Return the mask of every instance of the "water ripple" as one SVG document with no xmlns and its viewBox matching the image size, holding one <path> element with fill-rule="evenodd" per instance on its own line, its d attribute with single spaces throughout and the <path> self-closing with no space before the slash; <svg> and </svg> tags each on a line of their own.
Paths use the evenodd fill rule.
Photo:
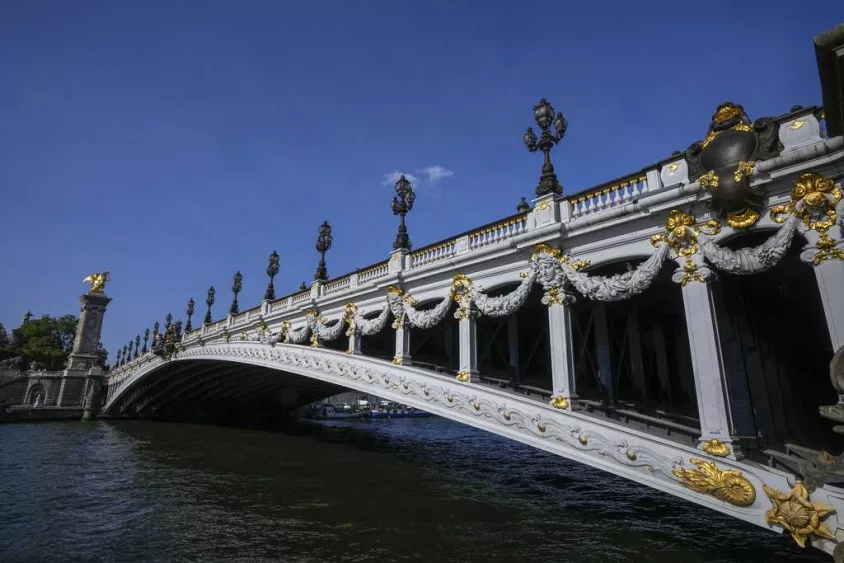
<svg viewBox="0 0 844 563">
<path fill-rule="evenodd" d="M 474 561 L 677 562 L 828 562 L 827 557 L 812 549 L 800 550 L 790 540 L 634 483 L 471 428 L 436 419 L 343 422 L 296 426 L 285 433 L 195 425 L 146 422 L 49 423 L 0 426 L 0 561 L 281 561 L 306 563 L 332 561 Z"/>
</svg>

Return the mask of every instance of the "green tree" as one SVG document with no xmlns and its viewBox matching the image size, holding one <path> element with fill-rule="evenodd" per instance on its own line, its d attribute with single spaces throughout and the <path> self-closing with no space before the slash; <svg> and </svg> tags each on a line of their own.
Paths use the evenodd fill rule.
<svg viewBox="0 0 844 563">
<path fill-rule="evenodd" d="M 0 361 L 13 357 L 14 353 L 11 340 L 5 328 L 1 322 L 0 325 Z"/>
<path fill-rule="evenodd" d="M 45 315 L 38 319 L 29 320 L 13 331 L 13 348 L 16 355 L 20 355 L 23 359 L 23 367 L 28 368 L 32 362 L 36 362 L 49 370 L 59 370 L 63 368 L 71 351 L 77 328 L 77 318 L 71 314 L 56 318 L 49 315 Z"/>
</svg>

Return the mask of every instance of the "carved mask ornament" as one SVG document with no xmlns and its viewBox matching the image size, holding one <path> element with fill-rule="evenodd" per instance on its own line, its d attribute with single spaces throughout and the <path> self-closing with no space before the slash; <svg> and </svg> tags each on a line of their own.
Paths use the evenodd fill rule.
<svg viewBox="0 0 844 563">
<path fill-rule="evenodd" d="M 756 223 L 760 216 L 759 211 L 764 188 L 751 188 L 749 178 L 755 166 L 755 161 L 771 158 L 780 152 L 778 129 L 773 118 L 761 118 L 752 124 L 742 106 L 727 102 L 720 104 L 712 118 L 706 138 L 690 146 L 686 153 L 691 180 L 699 179 L 701 187 L 711 194 L 711 206 L 719 212 L 732 228 L 746 228 Z"/>
</svg>

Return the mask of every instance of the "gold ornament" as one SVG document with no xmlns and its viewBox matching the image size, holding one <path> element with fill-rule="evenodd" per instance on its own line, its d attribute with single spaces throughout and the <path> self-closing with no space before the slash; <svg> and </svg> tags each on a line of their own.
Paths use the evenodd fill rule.
<svg viewBox="0 0 844 563">
<path fill-rule="evenodd" d="M 728 212 L 726 218 L 728 225 L 736 229 L 741 229 L 749 227 L 753 225 L 758 221 L 760 214 L 755 210 L 749 207 L 739 213 Z"/>
<path fill-rule="evenodd" d="M 721 500 L 740 507 L 750 506 L 755 502 L 756 496 L 755 487 L 737 470 L 720 470 L 715 463 L 699 459 L 691 458 L 691 463 L 697 466 L 697 469 L 675 469 L 671 472 L 679 479 L 681 484 L 694 491 L 703 494 L 709 494 Z"/>
<path fill-rule="evenodd" d="M 105 283 L 110 280 L 109 276 L 110 272 L 106 271 L 101 273 L 97 272 L 90 274 L 83 279 L 83 283 L 90 283 L 91 285 L 88 293 L 95 294 L 103 294 L 104 292 Z"/>
<path fill-rule="evenodd" d="M 675 162 L 676 163 L 671 163 L 668 168 L 669 170 L 669 172 L 673 172 L 677 170 L 679 168 L 679 164 Z"/>
<path fill-rule="evenodd" d="M 719 185 L 719 177 L 715 174 L 713 170 L 711 170 L 699 178 L 699 184 L 701 188 L 708 190 L 712 190 L 716 189 Z"/>
<path fill-rule="evenodd" d="M 683 275 L 680 282 L 683 287 L 690 281 L 706 282 L 706 278 L 701 273 L 692 258 L 699 251 L 698 236 L 701 232 L 710 235 L 719 234 L 722 225 L 716 220 L 712 219 L 698 224 L 693 216 L 678 209 L 672 209 L 669 214 L 665 226 L 665 233 L 651 236 L 651 243 L 654 247 L 658 247 L 660 243 L 666 243 L 675 254 L 677 258 L 684 258 Z"/>
<path fill-rule="evenodd" d="M 751 175 L 755 167 L 755 162 L 740 161 L 736 170 L 734 173 L 734 179 L 736 182 L 740 182 L 746 177 Z"/>
<path fill-rule="evenodd" d="M 387 287 L 387 292 L 390 294 L 398 296 L 402 296 L 404 294 L 403 290 L 399 288 L 396 286 L 391 285 Z"/>
<path fill-rule="evenodd" d="M 565 409 L 569 408 L 569 400 L 565 397 L 559 396 L 554 398 L 553 398 L 550 404 L 555 408 L 560 409 Z"/>
<path fill-rule="evenodd" d="M 805 542 L 808 537 L 814 535 L 835 541 L 831 529 L 820 521 L 836 510 L 832 507 L 819 503 L 810 502 L 808 493 L 802 482 L 798 481 L 794 487 L 788 494 L 762 484 L 764 491 L 773 504 L 772 508 L 767 511 L 765 515 L 766 523 L 779 525 L 789 532 L 797 544 L 801 547 L 805 547 Z"/>
<path fill-rule="evenodd" d="M 844 198 L 841 188 L 835 187 L 833 180 L 824 178 L 816 173 L 807 173 L 800 176 L 791 193 L 791 202 L 786 205 L 778 205 L 771 208 L 770 215 L 772 220 L 778 223 L 783 223 L 786 219 L 783 215 L 790 214 L 798 218 L 808 230 L 816 231 L 820 236 L 816 246 L 818 250 L 813 259 L 813 264 L 817 265 L 828 259 L 844 260 L 844 252 L 838 245 L 838 241 L 833 240 L 828 233 L 829 229 L 836 224 L 837 218 L 836 205 Z"/>
<path fill-rule="evenodd" d="M 457 380 L 464 383 L 468 383 L 470 380 L 470 376 L 468 372 L 464 370 L 465 371 L 459 371 L 456 376 Z"/>
<path fill-rule="evenodd" d="M 241 330 L 240 335 L 240 339 L 241 341 L 245 341 L 248 339 L 248 335 L 246 331 L 245 330 Z"/>
<path fill-rule="evenodd" d="M 801 120 L 796 120 L 789 125 L 789 129 L 793 130 L 797 130 L 801 128 L 805 123 L 805 121 Z"/>
<path fill-rule="evenodd" d="M 402 356 L 398 355 L 397 355 L 392 359 L 392 363 L 395 365 L 401 366 L 403 362 Z"/>
<path fill-rule="evenodd" d="M 291 324 L 289 321 L 286 320 L 282 322 L 280 332 L 281 330 L 281 337 L 283 343 L 289 343 L 289 331 Z"/>
<path fill-rule="evenodd" d="M 550 247 L 549 245 L 543 243 L 536 246 L 530 258 L 532 262 L 541 254 L 547 254 L 559 258 L 562 253 L 560 249 Z"/>
<path fill-rule="evenodd" d="M 588 438 L 585 436 L 581 435 L 578 437 L 578 441 L 579 441 L 581 445 L 588 445 Z"/>
<path fill-rule="evenodd" d="M 702 449 L 709 454 L 718 457 L 727 457 L 731 452 L 730 448 L 724 443 L 717 439 L 713 439 L 707 440 L 702 443 Z"/>
<path fill-rule="evenodd" d="M 452 281 L 451 292 L 452 297 L 458 304 L 459 310 L 456 316 L 458 320 L 469 319 L 471 312 L 471 303 L 474 292 L 473 284 L 470 278 L 464 274 L 460 273 L 455 275 Z"/>
</svg>

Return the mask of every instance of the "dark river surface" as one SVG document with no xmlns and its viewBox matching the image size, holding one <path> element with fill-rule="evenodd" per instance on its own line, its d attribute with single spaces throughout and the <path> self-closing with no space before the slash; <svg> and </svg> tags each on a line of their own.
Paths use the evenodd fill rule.
<svg viewBox="0 0 844 563">
<path fill-rule="evenodd" d="M 801 551 L 790 539 L 562 458 L 438 418 L 299 424 L 283 432 L 143 421 L 9 424 L 0 425 L 0 561 L 278 561 L 301 562 L 403 561 L 740 562 L 830 562 L 832 558 L 810 548 Z"/>
</svg>

